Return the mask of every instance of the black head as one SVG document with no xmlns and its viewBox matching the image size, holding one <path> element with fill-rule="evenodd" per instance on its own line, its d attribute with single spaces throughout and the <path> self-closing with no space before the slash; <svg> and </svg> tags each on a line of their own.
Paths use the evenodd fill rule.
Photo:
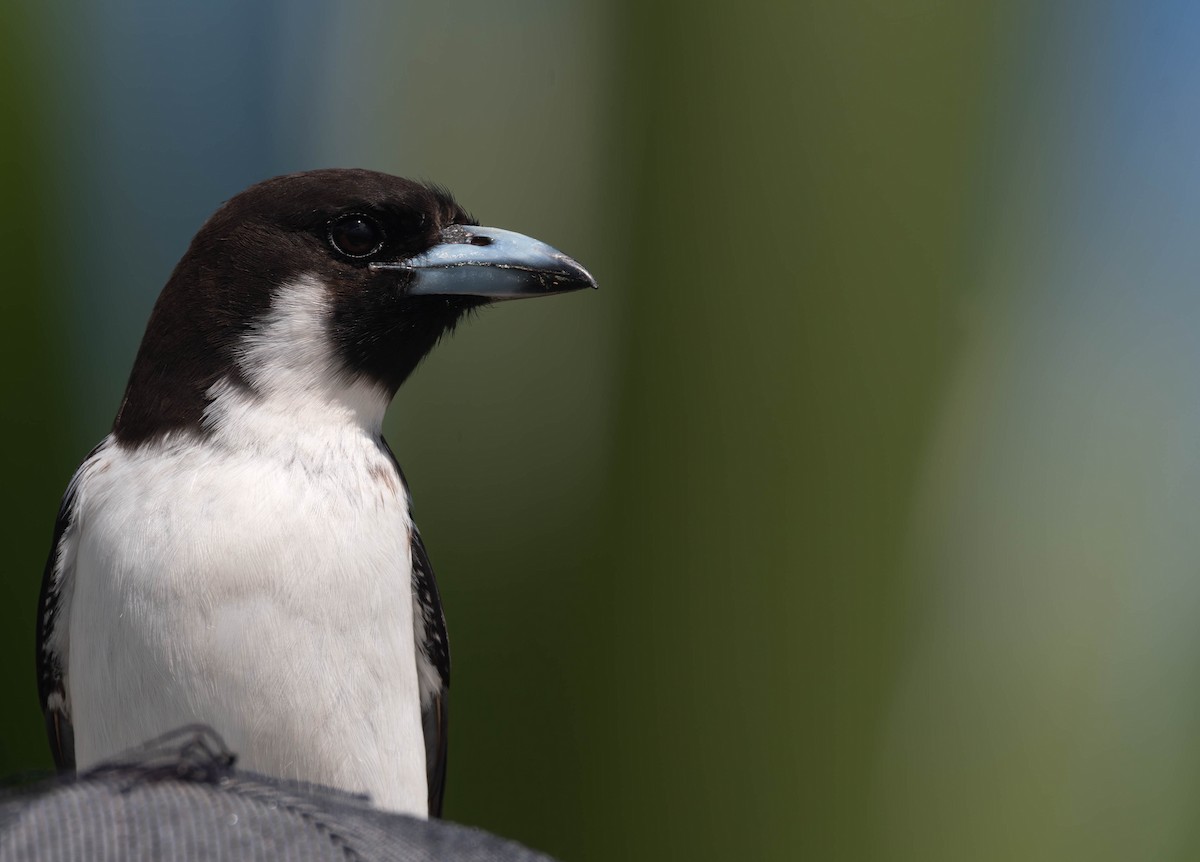
<svg viewBox="0 0 1200 862">
<path fill-rule="evenodd" d="M 326 310 L 322 317 L 332 359 L 346 379 L 375 382 L 390 396 L 445 333 L 469 310 L 498 298 L 547 294 L 595 284 L 576 263 L 532 239 L 481 227 L 443 189 L 371 171 L 331 169 L 282 176 L 259 183 L 226 202 L 200 229 L 159 297 L 148 324 L 114 428 L 120 442 L 135 445 L 173 430 L 200 430 L 212 387 L 221 380 L 253 389 L 242 358 L 247 337 L 287 296 L 289 287 L 303 280 L 320 284 Z"/>
</svg>

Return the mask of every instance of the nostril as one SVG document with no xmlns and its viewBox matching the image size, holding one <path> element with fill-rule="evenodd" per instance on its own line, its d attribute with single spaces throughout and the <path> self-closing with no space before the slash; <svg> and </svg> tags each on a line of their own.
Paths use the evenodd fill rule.
<svg viewBox="0 0 1200 862">
<path fill-rule="evenodd" d="M 486 236 L 474 234 L 470 236 L 469 244 L 477 246 L 490 246 L 493 242 L 493 238 Z"/>
</svg>

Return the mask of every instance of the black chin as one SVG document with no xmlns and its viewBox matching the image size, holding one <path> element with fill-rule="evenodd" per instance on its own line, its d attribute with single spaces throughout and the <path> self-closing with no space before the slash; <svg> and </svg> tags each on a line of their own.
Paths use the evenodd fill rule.
<svg viewBox="0 0 1200 862">
<path fill-rule="evenodd" d="M 333 310 L 331 339 L 350 371 L 382 384 L 392 395 L 445 334 L 452 331 L 460 319 L 471 310 L 488 304 L 484 298 L 443 296 L 400 297 L 376 290 L 356 293 L 337 302 Z"/>
</svg>

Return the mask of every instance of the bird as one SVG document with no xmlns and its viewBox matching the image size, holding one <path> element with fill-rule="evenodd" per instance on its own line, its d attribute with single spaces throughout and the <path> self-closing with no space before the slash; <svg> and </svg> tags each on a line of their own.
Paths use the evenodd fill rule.
<svg viewBox="0 0 1200 862">
<path fill-rule="evenodd" d="M 441 817 L 445 783 L 450 656 L 445 620 L 432 566 L 413 517 L 408 483 L 381 430 L 391 398 L 427 354 L 469 313 L 496 301 L 554 295 L 597 285 L 576 260 L 524 234 L 479 225 L 445 188 L 373 171 L 337 168 L 282 175 L 253 185 L 222 204 L 195 235 L 154 305 L 111 430 L 71 477 L 59 510 L 42 582 L 37 623 L 37 677 L 47 735 L 59 771 L 81 770 L 186 724 L 206 724 L 222 736 L 247 770 L 367 794 L 378 807 L 422 817 Z"/>
</svg>

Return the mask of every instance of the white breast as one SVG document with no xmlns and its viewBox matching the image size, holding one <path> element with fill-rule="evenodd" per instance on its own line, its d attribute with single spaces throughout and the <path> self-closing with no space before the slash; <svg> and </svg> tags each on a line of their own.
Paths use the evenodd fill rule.
<svg viewBox="0 0 1200 862">
<path fill-rule="evenodd" d="M 188 444 L 129 453 L 110 445 L 80 487 L 68 668 L 69 693 L 80 769 L 182 724 L 202 721 L 216 727 L 247 769 L 369 793 L 383 807 L 425 814 L 426 778 L 414 646 L 410 574 L 410 527 L 403 492 L 375 477 L 394 472 L 383 454 L 365 439 L 346 447 L 358 462 L 353 472 L 309 471 L 302 462 L 285 465 Z"/>
<path fill-rule="evenodd" d="M 80 769 L 183 724 L 201 722 L 214 726 L 248 769 L 367 793 L 383 808 L 427 815 L 426 771 L 414 642 L 410 526 L 406 492 L 377 435 L 387 393 L 347 383 L 321 364 L 320 290 L 303 282 L 292 291 L 288 313 L 274 315 L 249 338 L 244 365 L 256 387 L 253 393 L 230 382 L 217 385 L 206 421 L 210 434 L 180 436 L 128 450 L 110 441 L 79 477 L 75 523 L 67 653 L 67 693 L 74 724 L 77 763 Z"/>
</svg>

